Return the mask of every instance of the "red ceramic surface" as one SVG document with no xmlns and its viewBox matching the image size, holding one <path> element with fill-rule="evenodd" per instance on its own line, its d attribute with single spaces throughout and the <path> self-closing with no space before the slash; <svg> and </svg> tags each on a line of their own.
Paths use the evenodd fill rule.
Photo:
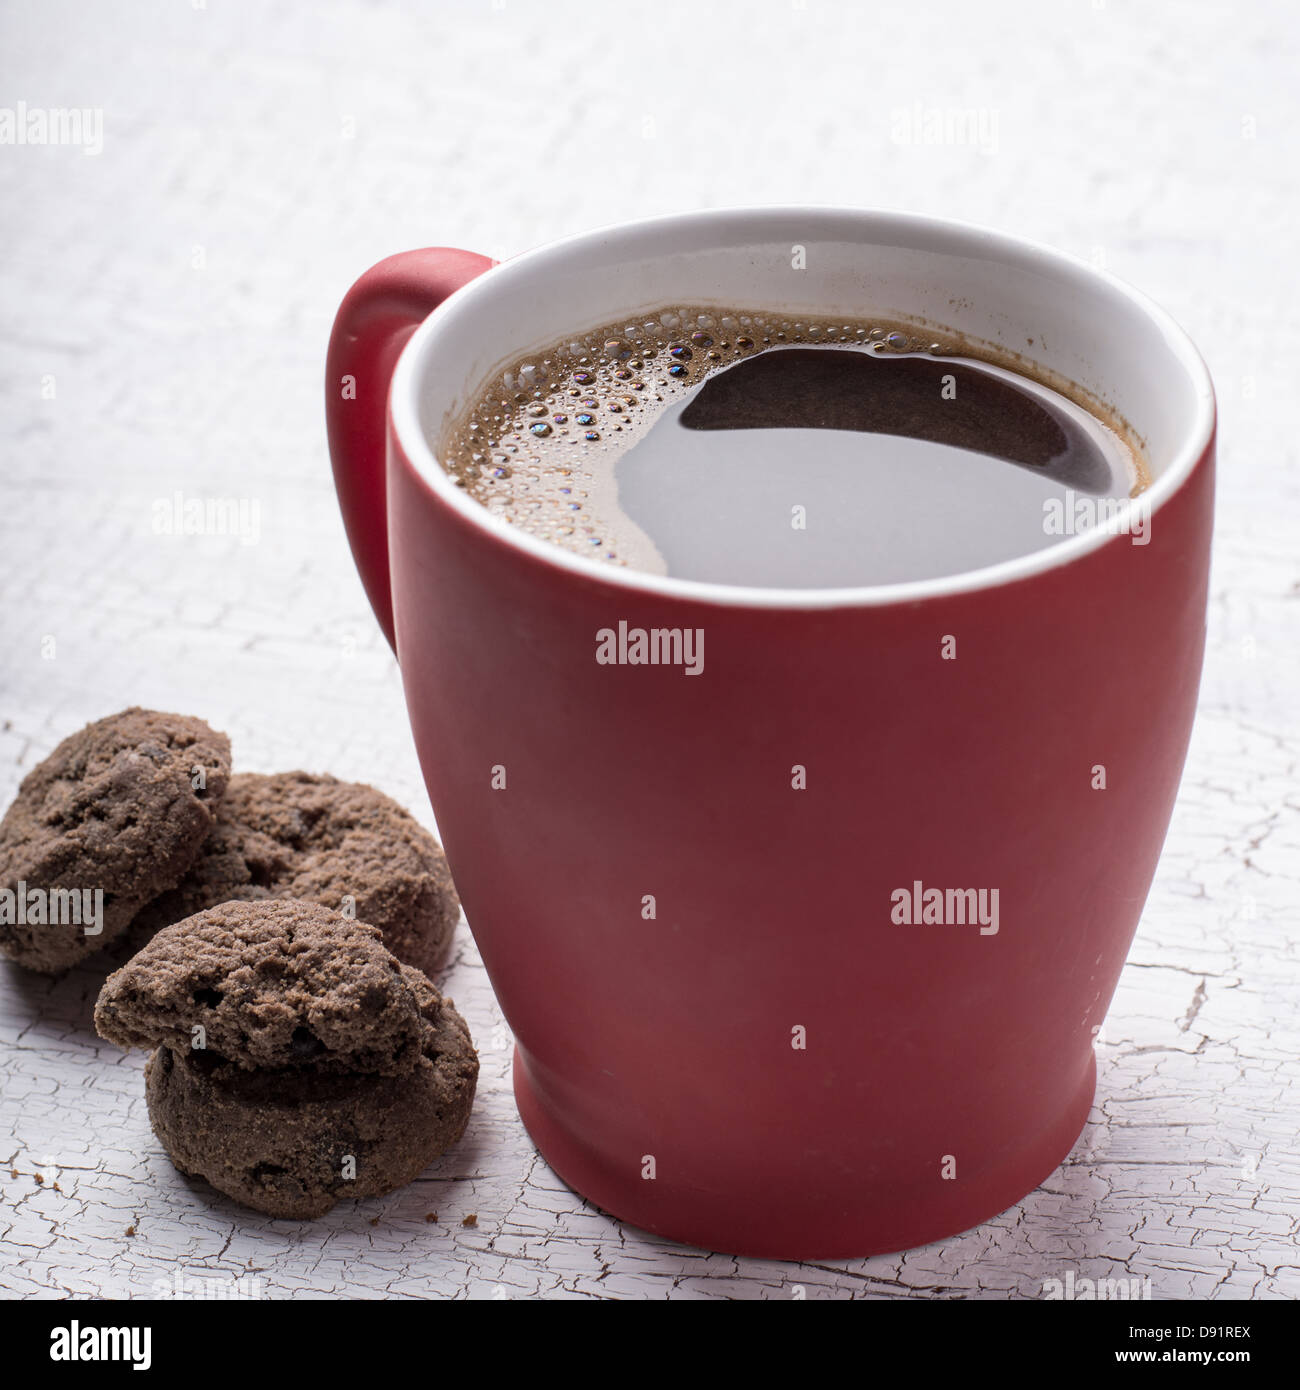
<svg viewBox="0 0 1300 1390">
<path fill-rule="evenodd" d="M 601 1207 L 641 1227 L 705 1247 L 770 1257 L 851 1257 L 903 1248 L 958 1232 L 999 1212 L 1038 1185 L 1067 1154 L 1087 1116 L 1094 1089 L 1093 1047 L 1153 878 L 1189 741 L 1202 658 L 1213 487 L 1213 441 L 1153 518 L 1147 546 L 1119 535 L 1075 559 L 1016 580 L 912 602 L 781 608 L 645 591 L 517 546 L 433 489 L 389 429 L 386 531 L 382 471 L 385 385 L 401 341 L 438 300 L 491 263 L 443 249 L 393 258 L 366 274 L 345 300 L 331 344 L 327 387 L 331 451 L 352 548 L 380 622 L 394 637 L 421 766 L 467 915 L 516 1043 L 515 1094 L 528 1130 L 561 1178 Z M 597 664 L 597 633 L 619 626 L 703 630 L 705 670 Z M 894 894 L 924 887 L 998 889 L 998 928 L 893 922 Z M 355 401 L 338 391 L 343 374 L 357 377 Z"/>
</svg>

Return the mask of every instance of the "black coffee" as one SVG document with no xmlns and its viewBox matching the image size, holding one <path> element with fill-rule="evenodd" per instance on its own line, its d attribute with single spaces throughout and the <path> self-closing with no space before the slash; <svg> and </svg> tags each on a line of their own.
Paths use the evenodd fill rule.
<svg viewBox="0 0 1300 1390">
<path fill-rule="evenodd" d="M 697 580 L 776 587 L 840 587 L 908 581 L 968 571 L 1042 549 L 1094 514 L 1139 492 L 1147 481 L 1140 457 L 1093 409 L 1006 366 L 967 357 L 898 327 L 675 309 L 577 339 L 515 366 L 482 391 L 439 453 L 449 475 L 488 509 L 531 534 L 600 561 Z"/>
</svg>

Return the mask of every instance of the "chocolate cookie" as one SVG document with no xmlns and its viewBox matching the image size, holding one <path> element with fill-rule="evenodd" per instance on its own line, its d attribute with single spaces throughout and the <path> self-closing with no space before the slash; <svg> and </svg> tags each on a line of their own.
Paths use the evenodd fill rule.
<svg viewBox="0 0 1300 1390">
<path fill-rule="evenodd" d="M 321 1215 L 342 1198 L 380 1195 L 409 1181 L 463 1134 L 472 1105 L 479 1066 L 467 1026 L 422 972 L 401 963 L 384 947 L 378 930 L 314 904 L 286 901 L 224 904 L 165 929 L 104 986 L 95 1012 L 102 1035 L 125 1046 L 156 1047 L 146 1071 L 148 1108 L 156 1134 L 181 1172 L 203 1177 L 231 1198 L 274 1216 L 309 1218 Z"/>
<path fill-rule="evenodd" d="M 95 1025 L 102 1036 L 126 1048 L 165 1045 L 181 1053 L 191 1050 L 195 1027 L 203 1028 L 204 1048 L 245 1069 L 308 1067 L 321 1071 L 399 1075 L 412 1070 L 426 1035 L 419 995 L 410 980 L 427 981 L 388 952 L 377 929 L 313 903 L 288 900 L 257 903 L 227 902 L 164 929 L 105 982 L 95 1008 Z"/>
<path fill-rule="evenodd" d="M 166 926 L 223 901 L 292 898 L 321 903 L 379 928 L 389 949 L 404 961 L 432 975 L 444 964 L 461 908 L 440 845 L 403 807 L 372 787 L 299 771 L 273 775 L 244 773 L 233 776 L 212 831 L 193 867 L 178 887 L 147 907 L 139 919 L 144 929 Z"/>
<path fill-rule="evenodd" d="M 309 1219 L 324 1215 L 340 1200 L 382 1195 L 408 1183 L 463 1136 L 474 1097 L 478 1062 L 466 1025 L 452 1006 L 435 996 L 427 1005 L 423 1049 L 413 1070 L 403 1076 L 380 1076 L 305 1070 L 248 1072 L 209 1054 L 157 1048 L 146 1066 L 146 1094 L 152 1127 L 178 1170 L 202 1178 L 235 1201 L 275 1217 Z"/>
<path fill-rule="evenodd" d="M 67 738 L 23 779 L 17 797 L 0 823 L 0 952 L 30 969 L 52 973 L 65 969 L 118 936 L 145 903 L 177 885 L 210 831 L 230 774 L 230 741 L 197 718 L 133 708 L 93 723 Z"/>
</svg>

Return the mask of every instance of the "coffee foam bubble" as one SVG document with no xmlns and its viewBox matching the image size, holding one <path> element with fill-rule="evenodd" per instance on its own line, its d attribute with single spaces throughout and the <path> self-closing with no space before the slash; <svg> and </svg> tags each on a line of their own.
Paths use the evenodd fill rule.
<svg viewBox="0 0 1300 1390">
<path fill-rule="evenodd" d="M 716 372 L 771 348 L 821 345 L 883 353 L 963 354 L 967 346 L 902 323 L 768 313 L 695 305 L 677 305 L 602 326 L 516 360 L 482 386 L 472 402 L 447 429 L 435 452 L 450 479 L 494 515 L 534 536 L 587 558 L 657 573 L 666 573 L 665 563 L 650 538 L 621 511 L 614 466 L 649 430 L 658 416 Z M 1138 491 L 1147 481 L 1139 453 L 1133 449 Z"/>
</svg>

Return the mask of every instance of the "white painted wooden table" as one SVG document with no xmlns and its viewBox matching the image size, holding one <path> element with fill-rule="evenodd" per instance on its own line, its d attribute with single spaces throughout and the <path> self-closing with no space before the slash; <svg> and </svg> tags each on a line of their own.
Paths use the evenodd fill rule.
<svg viewBox="0 0 1300 1390">
<path fill-rule="evenodd" d="M 141 1063 L 96 1039 L 89 1021 L 100 974 L 87 966 L 56 982 L 0 971 L 0 1280 L 8 1297 L 146 1296 L 181 1279 L 258 1279 L 263 1296 L 739 1298 L 917 1298 L 1038 1297 L 1047 1278 L 1149 1278 L 1152 1298 L 1294 1297 L 1300 1291 L 1296 969 L 1300 633 L 1296 431 L 1300 316 L 1295 265 L 1297 16 L 1286 7 L 1067 2 L 1015 5 L 658 2 L 651 10 L 513 0 L 415 6 L 45 3 L 0 10 L 0 107 L 102 109 L 102 147 L 0 145 L 0 588 L 0 800 L 67 731 L 130 702 L 196 713 L 230 733 L 242 769 L 312 768 L 378 784 L 432 825 L 406 724 L 398 676 L 353 573 L 328 476 L 321 411 L 323 349 L 335 304 L 355 274 L 391 250 L 439 242 L 501 255 L 601 222 L 690 207 L 770 201 L 867 203 L 966 217 L 1096 257 L 1164 302 L 1204 348 L 1222 395 L 1221 483 L 1208 660 L 1196 733 L 1167 849 L 1099 1049 L 1100 1086 L 1089 1126 L 1069 1160 L 1020 1206 L 962 1237 L 897 1256 L 811 1267 L 732 1259 L 649 1239 L 586 1207 L 532 1153 L 509 1092 L 509 1040 L 468 931 L 444 984 L 470 1022 L 483 1056 L 480 1095 L 466 1140 L 410 1188 L 303 1225 L 259 1219 L 174 1173 L 147 1126 Z M 176 495 L 256 502 L 256 536 L 157 536 L 152 520 Z"/>
</svg>

